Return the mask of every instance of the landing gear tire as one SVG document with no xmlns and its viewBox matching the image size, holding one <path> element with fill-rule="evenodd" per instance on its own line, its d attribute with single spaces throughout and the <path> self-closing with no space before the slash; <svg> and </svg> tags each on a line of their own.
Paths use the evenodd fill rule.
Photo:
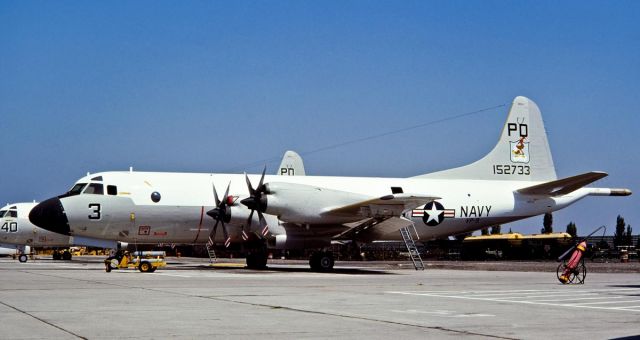
<svg viewBox="0 0 640 340">
<path fill-rule="evenodd" d="M 61 255 L 60 252 L 56 251 L 54 251 L 52 255 L 53 260 L 59 260 L 61 259 Z"/>
<path fill-rule="evenodd" d="M 256 251 L 248 254 L 246 258 L 247 267 L 251 269 L 265 269 L 267 264 L 267 255 L 265 251 Z"/>
<path fill-rule="evenodd" d="M 27 262 L 28 258 L 27 255 L 23 254 L 20 254 L 18 258 L 19 262 L 23 263 Z"/>
<path fill-rule="evenodd" d="M 309 263 L 312 270 L 317 271 L 323 272 L 332 271 L 335 263 L 332 252 L 327 252 L 321 251 L 323 252 L 315 252 L 311 255 Z"/>
<path fill-rule="evenodd" d="M 584 263 L 584 259 L 573 269 L 568 272 L 568 277 L 563 277 L 564 273 L 567 269 L 567 265 L 566 261 L 558 265 L 557 270 L 557 276 L 560 282 L 564 284 L 583 284 L 587 274 L 586 267 Z"/>
<path fill-rule="evenodd" d="M 152 272 L 152 266 L 150 262 L 144 261 L 145 262 L 141 262 L 139 266 L 139 271 L 144 273 L 151 272 Z"/>
<path fill-rule="evenodd" d="M 68 251 L 64 251 L 62 254 L 62 260 L 69 261 L 72 259 L 72 254 Z"/>
<path fill-rule="evenodd" d="M 109 268 L 110 269 L 106 271 L 109 272 L 112 270 L 117 269 L 120 262 L 117 258 L 112 256 L 113 257 L 108 257 L 105 261 L 105 266 Z"/>
</svg>

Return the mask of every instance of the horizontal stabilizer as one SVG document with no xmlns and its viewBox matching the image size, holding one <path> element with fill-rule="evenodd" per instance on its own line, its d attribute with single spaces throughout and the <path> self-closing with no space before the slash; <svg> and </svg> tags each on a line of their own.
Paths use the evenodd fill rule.
<svg viewBox="0 0 640 340">
<path fill-rule="evenodd" d="M 432 196 L 417 195 L 404 193 L 405 194 L 396 194 L 388 195 L 351 204 L 324 212 L 323 214 L 332 215 L 354 215 L 361 214 L 365 217 L 388 216 L 399 216 L 405 211 L 414 209 L 435 200 L 440 199 L 440 197 Z"/>
<path fill-rule="evenodd" d="M 524 188 L 517 190 L 518 193 L 528 195 L 539 195 L 560 196 L 568 194 L 589 184 L 607 176 L 607 173 L 603 172 L 594 171 L 570 177 L 552 181 Z"/>
</svg>

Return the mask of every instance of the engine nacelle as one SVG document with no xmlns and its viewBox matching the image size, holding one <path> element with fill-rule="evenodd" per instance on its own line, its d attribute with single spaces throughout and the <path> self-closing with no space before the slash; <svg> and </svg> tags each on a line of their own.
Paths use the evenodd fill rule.
<svg viewBox="0 0 640 340">
<path fill-rule="evenodd" d="M 366 196 L 357 194 L 308 185 L 278 182 L 266 183 L 267 203 L 265 213 L 278 216 L 280 220 L 287 222 L 299 224 L 338 224 L 354 222 L 363 218 L 355 216 L 342 216 L 335 214 L 330 215 L 324 214 L 334 208 L 356 203 L 367 199 Z"/>
<path fill-rule="evenodd" d="M 292 235 L 280 234 L 275 236 L 275 244 L 269 245 L 273 248 L 278 249 L 312 249 L 316 248 L 318 249 L 330 246 L 331 242 L 330 238 L 326 237 L 321 238 L 312 236 Z"/>
</svg>

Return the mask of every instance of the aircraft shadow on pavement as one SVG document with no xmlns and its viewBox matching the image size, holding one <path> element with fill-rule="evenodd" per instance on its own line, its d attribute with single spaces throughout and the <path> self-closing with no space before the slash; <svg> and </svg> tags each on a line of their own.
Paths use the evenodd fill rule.
<svg viewBox="0 0 640 340">
<path fill-rule="evenodd" d="M 267 266 L 267 268 L 262 270 L 254 269 L 250 269 L 243 267 L 226 267 L 204 266 L 197 266 L 198 269 L 221 271 L 235 271 L 251 273 L 262 273 L 267 274 L 277 272 L 288 273 L 286 272 L 295 273 L 319 273 L 345 275 L 343 274 L 352 275 L 399 275 L 395 273 L 382 270 L 375 270 L 360 268 L 334 268 L 333 271 L 325 272 L 319 272 L 313 271 L 309 268 L 299 267 L 279 267 Z"/>
<path fill-rule="evenodd" d="M 636 284 L 629 284 L 627 285 L 608 285 L 608 287 L 617 288 L 640 288 L 640 285 Z M 640 296 L 640 294 L 624 294 L 627 296 Z M 619 338 L 622 339 L 627 339 L 625 338 Z"/>
</svg>

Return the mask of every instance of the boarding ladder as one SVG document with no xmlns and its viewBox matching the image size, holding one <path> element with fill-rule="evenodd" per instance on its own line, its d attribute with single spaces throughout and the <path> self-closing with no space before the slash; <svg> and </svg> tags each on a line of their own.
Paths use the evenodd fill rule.
<svg viewBox="0 0 640 340">
<path fill-rule="evenodd" d="M 210 235 L 206 247 L 210 261 L 210 263 L 213 263 L 217 261 L 216 255 L 214 249 L 214 242 Z"/>
<path fill-rule="evenodd" d="M 425 268 L 419 252 L 410 231 L 409 227 L 405 227 L 400 229 L 401 234 L 404 242 L 410 255 L 410 257 L 416 270 L 424 270 Z M 410 227 L 413 228 L 413 232 L 416 232 L 414 224 Z"/>
</svg>

